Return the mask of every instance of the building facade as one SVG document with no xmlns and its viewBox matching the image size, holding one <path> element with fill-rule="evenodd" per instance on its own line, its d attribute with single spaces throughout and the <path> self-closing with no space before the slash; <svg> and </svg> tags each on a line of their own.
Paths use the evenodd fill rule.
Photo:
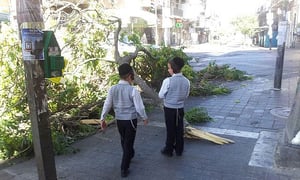
<svg viewBox="0 0 300 180">
<path fill-rule="evenodd" d="M 206 7 L 207 0 L 133 0 L 129 1 L 123 0 L 101 0 L 100 3 L 102 4 L 105 11 L 110 14 L 118 17 L 122 19 L 122 27 L 128 32 L 132 32 L 135 30 L 139 31 L 143 37 L 143 43 L 169 46 L 170 45 L 180 46 L 185 45 L 204 43 L 208 41 L 210 32 L 208 22 L 207 24 Z M 79 3 L 80 8 L 87 8 L 90 2 L 86 0 L 67 0 L 63 1 L 77 4 Z M 54 8 L 59 8 L 65 5 L 62 1 L 56 0 L 43 0 L 43 5 L 45 1 L 49 4 L 55 4 Z M 6 4 L 14 2 L 14 0 L 3 0 Z M 63 11 L 68 11 L 67 7 Z"/>
<path fill-rule="evenodd" d="M 300 31 L 298 23 L 299 17 L 299 0 L 267 0 L 261 7 L 258 11 L 258 18 L 259 26 L 256 33 L 257 41 L 257 45 L 264 47 L 277 47 L 279 42 L 281 46 L 281 41 L 285 41 L 285 46 L 292 49 L 295 45 L 296 40 L 297 42 L 297 38 L 300 34 Z M 296 34 L 299 30 L 299 35 Z"/>
<path fill-rule="evenodd" d="M 142 18 L 148 23 L 144 28 L 147 43 L 159 45 L 183 45 L 203 43 L 208 41 L 208 35 L 209 31 L 204 20 L 206 20 L 205 16 L 206 0 L 135 0 L 131 4 L 124 0 L 106 0 L 108 1 L 103 1 L 106 9 L 115 9 L 116 12 L 119 12 L 119 16 L 125 26 L 131 23 L 137 18 Z M 115 5 L 112 6 L 112 1 Z"/>
</svg>

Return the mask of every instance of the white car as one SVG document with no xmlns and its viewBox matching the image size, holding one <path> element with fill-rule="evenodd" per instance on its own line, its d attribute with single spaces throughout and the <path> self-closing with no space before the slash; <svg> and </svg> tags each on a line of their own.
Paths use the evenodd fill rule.
<svg viewBox="0 0 300 180">
<path fill-rule="evenodd" d="M 119 41 L 118 45 L 119 53 L 122 54 L 125 52 L 134 52 L 136 49 L 137 48 L 133 45 L 129 43 L 126 43 Z"/>
<path fill-rule="evenodd" d="M 129 53 L 133 52 L 137 49 L 136 48 L 134 45 L 127 43 L 126 43 L 119 41 L 118 44 L 118 49 L 121 56 L 124 55 L 122 54 L 126 52 Z M 114 58 L 114 54 L 115 48 L 113 44 L 114 43 L 111 43 L 107 44 L 101 45 L 101 49 L 102 48 L 107 50 L 107 52 L 105 59 L 106 58 L 109 60 L 113 60 Z"/>
</svg>

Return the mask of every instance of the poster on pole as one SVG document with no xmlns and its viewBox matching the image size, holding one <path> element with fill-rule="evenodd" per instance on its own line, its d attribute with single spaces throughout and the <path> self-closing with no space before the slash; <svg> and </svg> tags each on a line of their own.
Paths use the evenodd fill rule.
<svg viewBox="0 0 300 180">
<path fill-rule="evenodd" d="M 23 60 L 44 60 L 43 45 L 43 33 L 41 30 L 35 29 L 23 29 L 21 30 L 22 38 L 22 52 Z"/>
<path fill-rule="evenodd" d="M 286 37 L 288 22 L 286 21 L 280 21 L 278 27 L 277 43 L 279 45 L 284 45 L 282 44 L 286 41 Z"/>
</svg>

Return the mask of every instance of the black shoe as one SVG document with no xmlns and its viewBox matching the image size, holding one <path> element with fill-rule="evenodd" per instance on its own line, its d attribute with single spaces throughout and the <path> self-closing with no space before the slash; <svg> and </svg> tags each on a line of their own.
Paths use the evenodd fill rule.
<svg viewBox="0 0 300 180">
<path fill-rule="evenodd" d="M 162 154 L 168 157 L 172 157 L 173 155 L 173 153 L 172 152 L 168 152 L 164 149 L 162 149 L 161 152 Z"/>
<path fill-rule="evenodd" d="M 135 155 L 135 150 L 133 150 L 131 156 L 131 160 Z"/>
<path fill-rule="evenodd" d="M 176 153 L 176 156 L 182 156 L 182 153 Z"/>
<path fill-rule="evenodd" d="M 129 173 L 129 172 L 128 168 L 127 170 L 121 170 L 121 177 L 127 177 Z"/>
</svg>

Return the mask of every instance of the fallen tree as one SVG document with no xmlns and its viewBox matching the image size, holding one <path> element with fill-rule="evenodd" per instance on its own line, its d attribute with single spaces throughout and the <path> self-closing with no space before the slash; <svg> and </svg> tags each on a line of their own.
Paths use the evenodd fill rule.
<svg viewBox="0 0 300 180">
<path fill-rule="evenodd" d="M 142 52 L 154 59 L 155 59 L 147 49 L 140 45 L 136 46 L 136 50 L 133 52 L 123 56 L 120 55 L 119 49 L 118 47 L 119 35 L 121 31 L 122 23 L 121 19 L 117 17 L 111 17 L 114 19 L 110 19 L 109 22 L 118 24 L 116 29 L 114 33 L 114 45 L 115 49 L 114 54 L 115 62 L 119 64 L 119 65 L 125 63 L 131 64 L 137 57 L 140 52 Z M 135 78 L 134 82 L 139 86 L 145 95 L 154 101 L 154 104 L 161 104 L 161 100 L 158 98 L 158 94 L 151 88 L 150 88 L 144 80 L 135 72 Z"/>
<path fill-rule="evenodd" d="M 149 50 L 136 42 L 135 47 L 135 52 L 127 52 L 120 55 L 119 46 L 120 33 L 122 29 L 122 20 L 118 17 L 114 16 L 110 16 L 102 25 L 108 27 L 112 27 L 113 32 L 113 45 L 114 49 L 113 54 L 113 63 L 120 65 L 124 63 L 135 64 L 135 59 L 142 53 L 154 60 L 159 58 L 153 56 Z M 187 126 L 185 128 L 185 137 L 189 138 L 198 139 L 205 139 L 213 142 L 217 144 L 232 143 L 233 141 L 213 135 L 213 134 L 206 132 L 202 130 L 196 129 L 192 127 L 186 122 Z M 135 81 L 134 79 L 135 84 L 139 86 L 144 96 L 152 100 L 152 104 L 161 107 L 162 105 L 162 100 L 158 98 L 157 92 L 147 84 L 145 80 L 135 71 Z M 82 124 L 99 125 L 99 119 L 87 119 L 81 116 L 78 118 Z M 95 25 L 96 21 L 90 19 L 86 19 L 82 22 L 91 22 L 87 24 Z M 80 9 L 78 9 L 74 4 L 74 10 L 73 12 L 81 14 Z M 95 11 L 99 18 L 101 17 L 97 10 L 89 10 L 88 8 L 83 11 Z M 65 126 L 71 125 L 75 125 L 72 123 L 64 123 Z M 69 2 L 67 5 L 68 8 L 73 7 Z M 101 56 L 97 59 L 103 60 Z M 114 124 L 114 121 L 110 122 Z M 75 17 L 79 17 L 74 15 L 73 15 Z M 63 7 L 60 9 L 64 9 Z M 83 62 L 87 62 L 86 60 Z M 87 31 L 84 32 L 88 33 Z M 98 58 L 93 58 L 96 59 Z"/>
<path fill-rule="evenodd" d="M 141 46 L 137 46 L 135 52 L 129 54 L 121 57 L 118 48 L 118 42 L 119 36 L 121 29 L 122 22 L 120 18 L 115 17 L 114 16 L 115 20 L 110 20 L 110 22 L 115 23 L 117 23 L 117 29 L 115 30 L 114 37 L 114 41 L 115 51 L 114 55 L 115 57 L 115 61 L 119 64 L 128 63 L 130 64 L 137 57 L 139 52 L 143 52 L 145 53 L 152 58 L 154 58 L 148 50 Z M 187 124 L 185 127 L 185 137 L 195 139 L 205 139 L 214 143 L 219 144 L 224 144 L 233 143 L 234 141 L 211 134 L 202 130 L 191 127 L 185 120 L 185 124 Z M 146 95 L 152 99 L 153 99 L 155 104 L 161 105 L 161 101 L 158 97 L 158 95 L 154 90 L 149 87 L 143 79 L 141 79 L 139 75 L 135 73 L 135 82 L 142 90 L 145 94 Z M 82 120 L 81 123 L 94 124 L 96 124 L 100 123 L 99 120 L 91 119 L 93 120 Z"/>
</svg>

